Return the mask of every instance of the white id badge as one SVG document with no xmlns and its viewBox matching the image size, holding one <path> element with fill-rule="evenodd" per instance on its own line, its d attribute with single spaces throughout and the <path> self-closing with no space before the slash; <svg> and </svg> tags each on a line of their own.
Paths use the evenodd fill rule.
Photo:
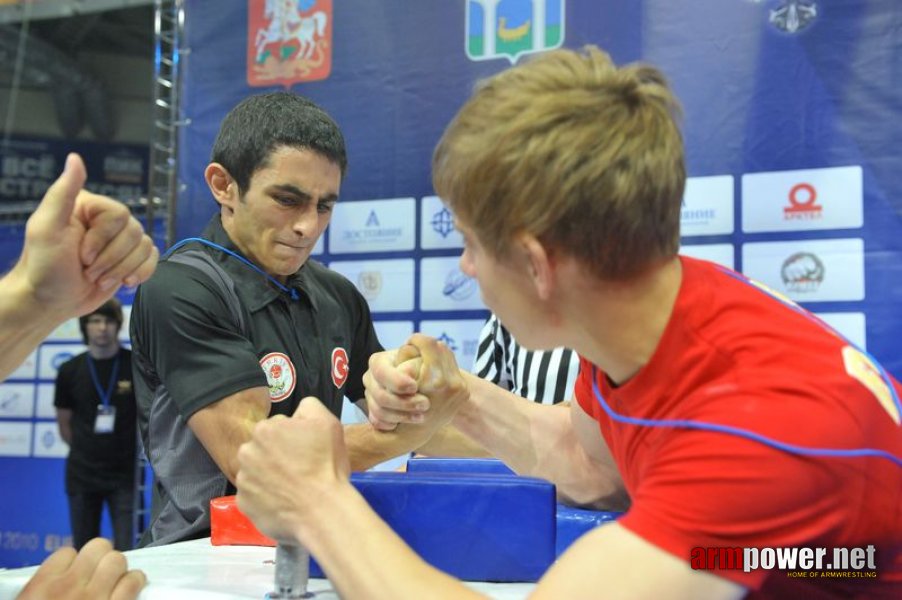
<svg viewBox="0 0 902 600">
<path fill-rule="evenodd" d="M 94 433 L 99 434 L 106 434 L 114 432 L 115 418 L 115 406 L 109 406 L 99 405 L 97 411 L 94 430 Z"/>
</svg>

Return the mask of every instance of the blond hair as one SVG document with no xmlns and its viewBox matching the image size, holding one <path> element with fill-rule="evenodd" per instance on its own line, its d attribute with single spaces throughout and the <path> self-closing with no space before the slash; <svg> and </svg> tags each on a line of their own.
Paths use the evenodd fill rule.
<svg viewBox="0 0 902 600">
<path fill-rule="evenodd" d="M 607 54 L 591 45 L 581 51 L 557 50 L 483 81 L 445 131 L 433 155 L 433 187 L 466 226 L 474 231 L 481 243 L 497 256 L 504 256 L 514 235 L 530 232 L 553 249 L 561 249 L 584 262 L 597 277 L 614 280 L 631 277 L 657 261 L 676 255 L 679 245 L 679 217 L 685 181 L 683 146 L 677 122 L 681 110 L 662 73 L 649 65 L 633 64 L 618 69 Z"/>
</svg>

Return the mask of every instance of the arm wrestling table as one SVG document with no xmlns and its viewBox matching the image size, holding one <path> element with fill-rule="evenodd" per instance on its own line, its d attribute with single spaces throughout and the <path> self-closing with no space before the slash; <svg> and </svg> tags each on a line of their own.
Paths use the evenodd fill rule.
<svg viewBox="0 0 902 600">
<path fill-rule="evenodd" d="M 142 600 L 217 600 L 248 599 L 261 600 L 273 589 L 275 548 L 252 546 L 212 546 L 209 537 L 165 546 L 140 549 L 126 552 L 130 568 L 142 569 L 148 577 L 148 584 L 138 597 Z M 531 583 L 509 583 L 465 582 L 469 587 L 493 598 L 504 600 L 524 599 L 535 586 Z M 36 567 L 0 571 L 0 600 L 13 599 L 35 571 Z M 307 590 L 314 593 L 313 599 L 330 600 L 340 598 L 328 580 L 311 578 Z"/>
</svg>

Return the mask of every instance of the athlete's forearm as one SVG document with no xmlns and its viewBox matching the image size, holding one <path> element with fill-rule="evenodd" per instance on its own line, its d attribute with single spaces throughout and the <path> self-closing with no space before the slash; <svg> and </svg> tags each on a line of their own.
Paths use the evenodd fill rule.
<svg viewBox="0 0 902 600">
<path fill-rule="evenodd" d="M 378 431 L 368 423 L 344 425 L 344 436 L 352 471 L 363 471 L 385 461 L 416 450 L 426 443 L 432 434 L 427 428 L 411 425 L 401 425 L 392 431 Z"/>
<path fill-rule="evenodd" d="M 67 316 L 49 314 L 38 305 L 24 278 L 15 269 L 0 279 L 0 382 L 4 379 L 22 363 L 31 351 L 35 349 Z"/>
<path fill-rule="evenodd" d="M 543 478 L 556 484 L 560 497 L 569 503 L 596 508 L 612 508 L 609 497 L 619 491 L 619 478 L 614 470 L 589 459 L 573 429 L 569 407 L 543 405 L 527 400 L 493 384 L 469 374 L 465 374 L 470 397 L 457 414 L 453 423 L 458 429 L 484 447 L 490 454 L 499 458 L 519 474 Z"/>
</svg>

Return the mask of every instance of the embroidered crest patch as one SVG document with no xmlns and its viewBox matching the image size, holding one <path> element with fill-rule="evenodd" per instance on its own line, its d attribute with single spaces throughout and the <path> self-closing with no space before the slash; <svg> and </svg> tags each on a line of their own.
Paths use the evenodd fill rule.
<svg viewBox="0 0 902 600">
<path fill-rule="evenodd" d="M 286 354 L 278 352 L 273 352 L 266 355 L 260 360 L 260 364 L 266 376 L 269 388 L 270 397 L 272 402 L 279 402 L 290 396 L 294 390 L 296 385 L 296 371 L 294 366 L 290 359 Z"/>
</svg>

